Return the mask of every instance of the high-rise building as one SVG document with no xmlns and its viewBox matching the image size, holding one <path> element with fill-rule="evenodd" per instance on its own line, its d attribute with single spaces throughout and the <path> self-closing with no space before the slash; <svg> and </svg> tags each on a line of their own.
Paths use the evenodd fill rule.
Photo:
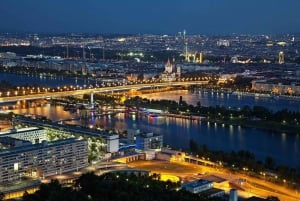
<svg viewBox="0 0 300 201">
<path fill-rule="evenodd" d="M 285 52 L 281 51 L 279 53 L 279 61 L 278 59 L 279 64 L 283 64 L 284 62 L 284 53 Z"/>
<path fill-rule="evenodd" d="M 38 177 L 48 176 L 57 174 L 61 174 L 67 172 L 80 169 L 88 166 L 88 146 L 86 140 L 71 139 L 62 140 L 56 141 L 49 143 L 45 141 L 43 143 L 33 144 L 25 144 L 22 146 L 18 146 L 8 149 L 0 150 L 0 183 L 5 183 L 20 180 L 23 176 Z M 1 142 L 5 144 L 5 141 Z"/>
</svg>

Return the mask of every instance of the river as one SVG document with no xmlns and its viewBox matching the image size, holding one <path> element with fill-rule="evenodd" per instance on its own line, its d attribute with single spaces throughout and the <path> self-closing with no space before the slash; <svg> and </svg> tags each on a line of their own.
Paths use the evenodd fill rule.
<svg viewBox="0 0 300 201">
<path fill-rule="evenodd" d="M 248 128 L 244 128 L 237 126 L 225 126 L 221 124 L 215 124 L 203 122 L 199 123 L 188 120 L 178 119 L 174 118 L 146 119 L 133 116 L 126 116 L 123 114 L 117 114 L 116 116 L 96 118 L 90 124 L 94 125 L 96 124 L 108 128 L 115 128 L 118 130 L 123 131 L 129 128 L 137 128 L 141 130 L 161 134 L 164 136 L 164 143 L 176 148 L 188 148 L 190 139 L 195 140 L 199 145 L 206 144 L 209 149 L 229 151 L 247 150 L 255 154 L 258 160 L 263 160 L 267 156 L 273 157 L 278 163 L 294 167 L 300 167 L 300 135 L 288 135 L 284 133 L 274 133 Z M 178 101 L 180 96 L 189 104 L 195 105 L 199 100 L 202 106 L 209 106 L 222 105 L 228 108 L 241 108 L 245 105 L 251 106 L 260 105 L 275 111 L 287 108 L 288 110 L 300 112 L 300 103 L 299 99 L 294 99 L 262 97 L 256 96 L 249 94 L 235 94 L 228 92 L 215 91 L 203 89 L 192 92 L 185 90 L 147 94 L 140 95 L 141 97 L 151 99 L 166 99 Z M 46 79 L 39 76 L 22 75 L 22 82 L 19 75 L 11 74 L 0 74 L 0 80 L 7 80 L 5 81 L 16 80 L 13 84 L 17 85 L 26 83 L 47 84 L 53 86 L 72 85 L 76 84 L 75 78 L 54 78 L 53 83 L 50 77 L 46 77 L 50 80 L 42 81 Z M 53 120 L 73 118 L 75 114 L 64 111 L 62 106 L 52 106 L 48 104 L 46 106 L 24 109 L 17 109 L 12 111 L 16 113 L 24 113 L 44 115 Z M 82 80 L 78 83 L 78 79 L 77 84 L 85 84 L 86 81 Z"/>
<path fill-rule="evenodd" d="M 71 86 L 71 85 L 75 86 L 79 85 L 80 86 L 92 84 L 95 82 L 93 80 L 74 77 L 68 77 L 56 75 L 50 76 L 42 74 L 22 74 L 4 73 L 0 73 L 0 82 L 3 81 L 7 81 L 16 86 L 23 86 L 27 85 L 30 86 L 34 86 L 36 85 L 42 87 L 46 87 Z"/>
<path fill-rule="evenodd" d="M 228 126 L 221 124 L 194 121 L 171 117 L 151 118 L 140 117 L 133 115 L 126 115 L 123 113 L 119 113 L 114 116 L 107 116 L 97 117 L 88 121 L 74 122 L 92 126 L 98 126 L 106 128 L 113 128 L 123 133 L 126 129 L 131 128 L 139 129 L 146 132 L 152 132 L 163 135 L 164 143 L 174 148 L 181 149 L 188 148 L 190 139 L 196 141 L 198 145 L 206 144 L 209 149 L 215 150 L 232 151 L 247 150 L 255 154 L 257 160 L 264 161 L 265 157 L 269 156 L 275 159 L 278 164 L 283 164 L 292 167 L 300 167 L 300 162 L 299 158 L 300 154 L 300 135 L 290 135 L 283 133 L 277 133 L 269 132 L 248 128 L 243 128 L 239 126 Z M 48 103 L 46 106 L 40 107 L 14 110 L 15 113 L 23 113 L 44 115 L 53 120 L 68 119 L 78 116 L 77 114 L 64 111 L 62 106 L 52 106 Z"/>
<path fill-rule="evenodd" d="M 165 93 L 160 93 L 143 94 L 138 96 L 149 99 L 159 100 L 163 99 L 168 100 L 174 100 L 178 102 L 180 97 L 189 104 L 196 105 L 200 101 L 201 105 L 206 107 L 219 105 L 228 108 L 236 109 L 240 109 L 246 105 L 252 107 L 256 105 L 262 106 L 268 108 L 269 110 L 276 111 L 284 109 L 287 109 L 291 111 L 300 112 L 300 97 L 297 98 L 279 97 L 274 98 L 274 97 L 251 93 L 236 93 L 206 89 L 193 90 L 195 91 L 182 90 L 172 91 Z"/>
</svg>

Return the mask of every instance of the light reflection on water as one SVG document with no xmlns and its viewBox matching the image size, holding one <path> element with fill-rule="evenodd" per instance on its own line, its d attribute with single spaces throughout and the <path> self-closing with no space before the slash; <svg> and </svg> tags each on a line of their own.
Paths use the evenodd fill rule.
<svg viewBox="0 0 300 201">
<path fill-rule="evenodd" d="M 217 150 L 230 151 L 247 150 L 255 154 L 256 158 L 263 161 L 266 156 L 271 156 L 280 164 L 289 165 L 295 167 L 300 167 L 300 162 L 299 158 L 300 152 L 299 148 L 300 144 L 300 139 L 299 135 L 292 135 L 267 132 L 259 130 L 237 126 L 194 121 L 170 117 L 162 118 L 156 118 L 150 119 L 146 117 L 141 117 L 133 115 L 125 115 L 124 113 L 120 113 L 114 116 L 109 116 L 95 117 L 91 120 L 79 121 L 69 121 L 70 124 L 83 124 L 87 126 L 92 125 L 107 129 L 111 129 L 112 128 L 119 132 L 124 132 L 126 129 L 133 128 L 148 132 L 152 132 L 164 135 L 164 142 L 174 148 L 188 148 L 190 139 L 195 140 L 199 145 L 206 144 L 209 149 Z M 52 106 L 49 104 L 44 105 L 46 106 L 31 108 L 14 110 L 13 112 L 20 114 L 22 113 L 43 115 L 53 120 L 70 119 L 77 116 L 77 114 L 64 111 L 62 106 Z"/>
<path fill-rule="evenodd" d="M 68 119 L 72 118 L 76 115 L 64 110 L 63 106 L 58 106 L 60 105 L 54 106 L 49 105 L 51 104 L 46 104 L 45 106 L 37 107 L 24 108 L 12 110 L 15 114 L 29 114 L 42 115 L 52 120 L 57 120 Z"/>
<path fill-rule="evenodd" d="M 177 102 L 179 101 L 180 96 L 182 96 L 183 100 L 189 104 L 196 105 L 200 100 L 201 105 L 206 107 L 209 106 L 217 106 L 215 105 L 224 106 L 227 108 L 233 108 L 240 109 L 246 105 L 252 107 L 258 105 L 265 107 L 273 111 L 281 110 L 287 108 L 288 110 L 300 112 L 300 99 L 295 100 L 291 99 L 286 99 L 282 98 L 276 99 L 269 97 L 258 97 L 250 94 L 246 95 L 240 95 L 234 94 L 227 92 L 215 92 L 207 91 L 203 90 L 196 90 L 193 92 L 186 90 L 180 90 L 174 91 L 162 92 L 147 94 L 142 94 L 138 96 L 149 99 L 158 100 L 164 99 L 167 100 L 173 100 Z"/>
<path fill-rule="evenodd" d="M 117 131 L 122 132 L 129 128 L 135 128 L 147 132 L 152 132 L 164 135 L 164 142 L 172 147 L 179 148 L 188 148 L 190 139 L 195 140 L 199 145 L 206 144 L 210 149 L 228 151 L 232 151 L 247 150 L 255 154 L 258 160 L 264 161 L 265 157 L 270 156 L 274 158 L 279 164 L 284 164 L 296 167 L 300 166 L 299 155 L 299 136 L 276 133 L 272 133 L 249 128 L 243 128 L 239 126 L 216 124 L 215 123 L 191 121 L 190 120 L 167 117 L 163 119 L 152 120 L 142 117 L 134 116 L 121 116 L 117 115 L 116 118 L 112 118 L 109 122 L 103 117 L 96 119 L 96 124 L 101 125 L 107 128 L 115 128 Z"/>
</svg>

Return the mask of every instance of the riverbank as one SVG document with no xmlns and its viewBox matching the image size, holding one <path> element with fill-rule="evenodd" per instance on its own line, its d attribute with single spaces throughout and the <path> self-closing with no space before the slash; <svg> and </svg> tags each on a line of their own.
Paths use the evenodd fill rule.
<svg viewBox="0 0 300 201">
<path fill-rule="evenodd" d="M 188 104 L 181 94 L 178 98 L 177 101 L 173 99 L 171 100 L 163 96 L 164 93 L 156 93 L 160 96 L 150 96 L 144 95 L 140 97 L 136 96 L 126 100 L 125 105 L 129 107 L 134 107 L 158 109 L 175 115 L 198 116 L 205 117 L 207 121 L 230 125 L 237 125 L 245 127 L 255 128 L 273 132 L 295 134 L 300 134 L 300 112 L 291 111 L 284 109 L 274 112 L 266 107 L 254 105 L 252 108 L 247 105 L 238 108 L 234 107 L 228 107 L 216 105 L 215 107 L 211 106 L 203 106 L 199 100 L 195 105 Z M 163 97 L 165 99 L 157 99 Z"/>
<path fill-rule="evenodd" d="M 223 124 L 226 126 L 240 126 L 244 128 L 248 128 L 257 129 L 264 131 L 278 133 L 282 134 L 283 133 L 287 134 L 296 135 L 300 134 L 300 126 L 294 125 L 284 125 L 277 122 L 268 121 L 262 120 L 229 120 L 231 121 L 216 120 L 204 118 L 200 121 L 210 122 L 219 124 Z"/>
</svg>

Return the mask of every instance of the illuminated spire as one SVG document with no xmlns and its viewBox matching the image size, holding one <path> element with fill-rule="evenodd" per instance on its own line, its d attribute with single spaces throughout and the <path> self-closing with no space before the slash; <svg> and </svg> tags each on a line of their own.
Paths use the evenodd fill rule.
<svg viewBox="0 0 300 201">
<path fill-rule="evenodd" d="M 171 63 L 169 57 L 168 60 L 166 64 L 166 66 L 171 66 Z"/>
</svg>

